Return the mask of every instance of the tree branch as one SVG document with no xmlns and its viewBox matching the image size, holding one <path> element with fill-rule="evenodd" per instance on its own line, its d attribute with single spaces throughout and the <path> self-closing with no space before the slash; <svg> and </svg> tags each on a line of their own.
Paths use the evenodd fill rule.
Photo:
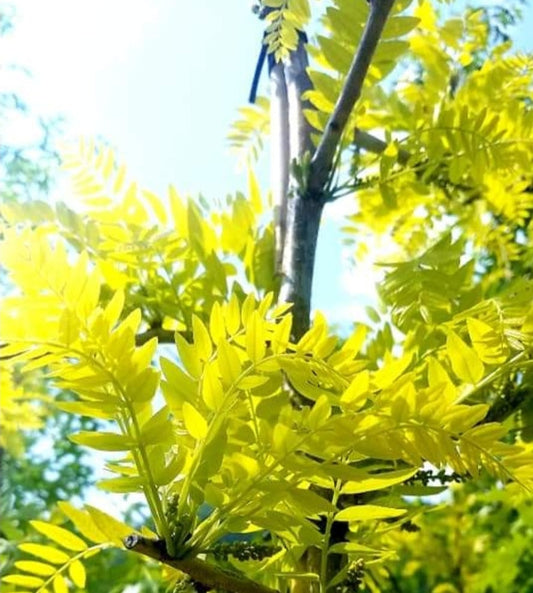
<svg viewBox="0 0 533 593">
<path fill-rule="evenodd" d="M 515 388 L 514 390 L 510 389 L 496 400 L 491 406 L 486 416 L 483 421 L 484 423 L 495 422 L 502 422 L 517 411 L 532 394 L 531 388 L 527 386 Z"/>
<path fill-rule="evenodd" d="M 351 65 L 343 88 L 327 124 L 319 144 L 312 158 L 309 180 L 309 190 L 317 195 L 322 191 L 330 174 L 332 165 L 336 150 L 353 108 L 360 95 L 370 64 L 387 19 L 395 0 L 371 0 L 370 14 L 364 29 L 360 44 Z"/>
<path fill-rule="evenodd" d="M 159 343 L 173 343 L 175 342 L 174 338 L 175 332 L 171 330 L 166 330 L 160 327 L 155 327 L 147 330 L 135 336 L 135 340 L 136 346 L 141 346 L 147 342 L 151 339 L 155 337 L 157 338 Z"/>
<path fill-rule="evenodd" d="M 225 570 L 198 558 L 173 559 L 166 553 L 164 541 L 149 539 L 136 534 L 132 534 L 124 539 L 124 544 L 126 548 L 164 563 L 187 574 L 194 580 L 204 585 L 209 589 L 223 590 L 235 593 L 279 593 L 277 590 L 267 587 L 248 578 Z"/>
<path fill-rule="evenodd" d="M 372 135 L 357 128 L 354 129 L 354 144 L 363 150 L 377 154 L 383 153 L 388 146 L 386 142 Z M 406 165 L 412 155 L 405 149 L 399 149 L 398 154 L 398 162 L 403 165 Z"/>
</svg>

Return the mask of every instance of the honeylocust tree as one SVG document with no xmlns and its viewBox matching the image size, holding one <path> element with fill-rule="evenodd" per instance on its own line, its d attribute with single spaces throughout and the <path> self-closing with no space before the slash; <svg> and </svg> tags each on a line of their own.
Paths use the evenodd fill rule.
<svg viewBox="0 0 533 593">
<path fill-rule="evenodd" d="M 14 591 L 98 588 L 98 583 L 86 583 L 86 567 L 96 554 L 117 546 L 160 562 L 164 582 L 176 589 L 219 590 L 238 592 L 380 590 L 397 579 L 392 568 L 397 552 L 404 554 L 400 534 L 427 526 L 425 496 L 443 491 L 450 482 L 494 484 L 516 505 L 526 504 L 533 481 L 533 456 L 527 431 L 533 320 L 529 233 L 532 206 L 532 60 L 499 36 L 487 10 L 468 10 L 460 16 L 446 16 L 448 9 L 426 0 L 335 0 L 326 7 L 303 0 L 265 0 L 256 10 L 265 23 L 264 44 L 272 92 L 242 110 L 230 139 L 248 163 L 248 190 L 217 202 L 184 198 L 173 186 L 163 198 L 139 187 L 110 150 L 86 142 L 64 155 L 64 166 L 72 172 L 74 199 L 52 206 L 36 201 L 4 207 L 1 261 L 18 291 L 5 298 L 1 309 L 2 363 L 23 373 L 40 368 L 68 398 L 56 404 L 67 413 L 101 419 L 106 427 L 70 435 L 73 442 L 108 454 L 108 477 L 98 484 L 109 493 L 141 493 L 151 518 L 137 530 L 99 509 L 63 501 L 49 522 L 32 523 L 41 538 L 19 545 L 27 556 L 3 582 Z M 310 322 L 312 280 L 317 237 L 324 208 L 346 194 L 355 206 L 345 228 L 354 245 L 354 268 L 385 237 L 392 256 L 382 263 L 381 305 L 347 335 L 336 335 L 319 311 Z M 272 152 L 271 192 L 262 190 L 254 173 L 254 161 L 268 133 Z M 306 37 L 313 10 L 313 37 Z"/>
</svg>

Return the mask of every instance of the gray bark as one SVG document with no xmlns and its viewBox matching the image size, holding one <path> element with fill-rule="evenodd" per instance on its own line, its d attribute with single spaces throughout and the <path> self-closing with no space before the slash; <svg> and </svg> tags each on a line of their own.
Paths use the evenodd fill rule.
<svg viewBox="0 0 533 593">
<path fill-rule="evenodd" d="M 274 208 L 274 228 L 275 234 L 276 274 L 280 274 L 282 264 L 287 222 L 287 200 L 289 181 L 290 148 L 289 133 L 289 108 L 287 88 L 283 63 L 279 62 L 273 67 L 270 74 L 271 96 L 270 103 L 271 157 L 271 186 Z"/>
<path fill-rule="evenodd" d="M 360 43 L 349 71 L 342 91 L 317 148 L 314 152 L 306 187 L 287 186 L 288 196 L 277 198 L 282 206 L 279 211 L 287 214 L 280 227 L 279 235 L 283 243 L 277 249 L 277 261 L 281 261 L 281 284 L 279 301 L 293 303 L 293 339 L 299 339 L 309 327 L 314 266 L 320 221 L 325 201 L 324 189 L 332 173 L 334 156 L 354 105 L 360 95 L 368 69 L 394 0 L 372 0 L 370 12 Z M 288 98 L 288 128 L 290 161 L 301 163 L 305 153 L 312 151 L 311 134 L 312 130 L 304 116 L 304 109 L 309 108 L 302 95 L 312 87 L 307 71 L 308 63 L 303 34 L 297 47 L 283 68 Z M 282 118 L 277 113 L 276 128 L 276 137 L 272 137 L 272 155 L 273 179 L 284 178 L 287 162 L 281 163 L 281 159 L 286 159 L 286 136 L 277 127 Z M 273 99 L 279 104 L 278 100 L 280 76 L 276 72 L 272 82 Z M 369 137 L 364 136 L 365 143 L 370 144 Z"/>
</svg>

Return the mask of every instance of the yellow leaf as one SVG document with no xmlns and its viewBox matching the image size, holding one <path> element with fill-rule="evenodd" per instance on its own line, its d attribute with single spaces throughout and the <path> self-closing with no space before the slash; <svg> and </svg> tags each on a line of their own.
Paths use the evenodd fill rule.
<svg viewBox="0 0 533 593">
<path fill-rule="evenodd" d="M 177 331 L 175 335 L 175 340 L 179 355 L 180 360 L 186 371 L 194 378 L 199 378 L 202 371 L 202 365 L 196 348 L 187 342 Z"/>
<path fill-rule="evenodd" d="M 394 382 L 407 368 L 411 362 L 412 358 L 412 353 L 406 352 L 400 359 L 392 359 L 389 357 L 385 357 L 385 362 L 382 368 L 375 372 L 373 376 L 373 383 L 380 389 L 385 389 L 391 386 Z"/>
<path fill-rule="evenodd" d="M 166 225 L 167 221 L 167 214 L 165 208 L 163 204 L 157 195 L 147 190 L 142 190 L 142 194 L 149 204 L 152 209 L 158 220 L 162 225 Z"/>
<path fill-rule="evenodd" d="M 118 170 L 112 190 L 114 194 L 118 194 L 121 190 L 125 179 L 126 173 L 126 169 L 125 165 L 121 165 Z"/>
<path fill-rule="evenodd" d="M 69 561 L 69 556 L 65 553 L 50 546 L 28 543 L 19 544 L 19 549 L 30 554 L 53 564 L 64 564 Z"/>
<path fill-rule="evenodd" d="M 69 566 L 69 575 L 71 579 L 75 586 L 81 589 L 85 588 L 86 578 L 86 572 L 84 567 L 82 563 L 78 560 L 74 560 Z"/>
<path fill-rule="evenodd" d="M 265 356 L 266 348 L 265 338 L 262 321 L 257 311 L 254 311 L 251 315 L 246 328 L 246 347 L 247 353 L 253 363 L 256 364 Z"/>
<path fill-rule="evenodd" d="M 253 169 L 249 167 L 248 172 L 248 189 L 249 201 L 253 209 L 256 214 L 260 214 L 262 211 L 262 202 L 259 185 Z"/>
<path fill-rule="evenodd" d="M 65 579 L 61 574 L 58 574 L 54 577 L 53 582 L 53 589 L 54 593 L 68 593 L 68 588 Z"/>
<path fill-rule="evenodd" d="M 365 370 L 357 374 L 344 392 L 341 397 L 341 402 L 345 404 L 349 407 L 357 410 L 363 406 L 367 399 L 370 389 L 370 376 L 369 372 Z"/>
<path fill-rule="evenodd" d="M 292 326 L 292 316 L 290 313 L 285 315 L 275 327 L 271 340 L 271 346 L 274 354 L 279 354 L 285 352 L 290 340 L 290 334 Z"/>
<path fill-rule="evenodd" d="M 124 546 L 123 545 L 122 539 L 134 533 L 134 529 L 125 524 L 102 511 L 89 505 L 84 505 L 90 516 L 99 530 L 106 535 L 109 541 L 120 547 Z"/>
<path fill-rule="evenodd" d="M 218 345 L 221 340 L 224 339 L 226 334 L 225 329 L 224 318 L 222 313 L 222 309 L 219 303 L 216 301 L 212 308 L 210 317 L 209 326 L 211 336 L 214 343 Z"/>
<path fill-rule="evenodd" d="M 222 405 L 224 398 L 224 394 L 222 385 L 218 375 L 218 366 L 215 361 L 204 366 L 204 371 L 202 383 L 202 396 L 207 406 L 212 410 L 218 410 Z"/>
<path fill-rule="evenodd" d="M 98 450 L 105 451 L 129 451 L 137 445 L 132 441 L 130 437 L 114 433 L 106 432 L 101 432 L 79 431 L 81 432 L 71 435 L 68 437 L 72 442 Z"/>
<path fill-rule="evenodd" d="M 185 402 L 183 405 L 183 417 L 186 429 L 192 437 L 198 440 L 204 439 L 207 434 L 208 427 L 207 423 L 200 413 L 189 403 Z"/>
<path fill-rule="evenodd" d="M 241 365 L 239 357 L 234 347 L 223 340 L 218 347 L 218 361 L 220 373 L 225 384 L 230 385 L 240 376 L 241 370 Z"/>
<path fill-rule="evenodd" d="M 437 359 L 433 357 L 429 357 L 427 361 L 428 382 L 430 386 L 436 386 L 442 384 L 448 385 L 452 383 L 447 373 L 444 368 Z"/>
<path fill-rule="evenodd" d="M 108 537 L 97 527 L 95 522 L 87 512 L 77 509 L 68 503 L 61 500 L 58 504 L 60 509 L 73 523 L 82 535 L 92 542 L 97 543 L 104 543 L 110 541 Z"/>
<path fill-rule="evenodd" d="M 475 384 L 481 379 L 484 373 L 484 365 L 474 350 L 470 347 L 454 332 L 450 331 L 447 338 L 447 351 L 453 371 L 460 380 L 466 383 Z"/>
<path fill-rule="evenodd" d="M 41 576 L 50 576 L 56 572 L 56 568 L 48 564 L 32 561 L 15 561 L 15 567 L 24 572 L 25 572 Z"/>
<path fill-rule="evenodd" d="M 142 403 L 151 401 L 159 385 L 160 373 L 155 369 L 150 367 L 144 369 L 138 374 L 132 377 L 128 382 L 126 386 L 126 394 L 129 400 Z"/>
<path fill-rule="evenodd" d="M 2 577 L 2 582 L 29 588 L 30 589 L 36 589 L 44 584 L 44 580 L 36 577 L 23 575 L 9 575 Z"/>
<path fill-rule="evenodd" d="M 34 520 L 29 523 L 38 531 L 46 536 L 51 540 L 57 543 L 61 546 L 72 551 L 82 551 L 87 549 L 87 544 L 82 540 L 68 530 L 58 526 L 46 522 Z"/>
<path fill-rule="evenodd" d="M 410 469 L 395 471 L 389 471 L 356 481 L 349 481 L 344 484 L 341 490 L 341 494 L 354 494 L 384 489 L 403 482 L 407 480 L 417 472 L 418 468 L 408 468 Z"/>
<path fill-rule="evenodd" d="M 297 345 L 298 351 L 305 352 L 312 352 L 315 347 L 321 340 L 321 339 L 327 335 L 327 325 L 325 319 L 321 313 L 317 312 L 311 328 L 302 336 Z"/>
<path fill-rule="evenodd" d="M 229 302 L 226 306 L 225 315 L 224 315 L 226 327 L 228 333 L 231 337 L 239 330 L 240 326 L 240 312 L 238 298 L 235 294 L 232 295 Z"/>
<path fill-rule="evenodd" d="M 331 407 L 329 403 L 327 395 L 321 395 L 318 399 L 314 404 L 311 410 L 307 419 L 308 425 L 312 430 L 316 430 L 325 423 L 331 414 Z"/>
<path fill-rule="evenodd" d="M 509 353 L 509 349 L 502 335 L 489 325 L 475 318 L 467 318 L 467 325 L 468 331 L 474 349 L 482 361 L 488 364 L 500 364 L 506 361 Z"/>
<path fill-rule="evenodd" d="M 357 506 L 349 507 L 338 512 L 335 516 L 335 521 L 349 521 L 347 522 L 357 521 L 378 520 L 398 517 L 405 514 L 407 512 L 405 509 L 401 509 L 371 505 L 359 505 Z"/>
<path fill-rule="evenodd" d="M 210 335 L 202 321 L 195 315 L 193 315 L 192 320 L 194 344 L 198 358 L 203 361 L 207 361 L 210 357 L 212 353 L 212 344 Z"/>
<path fill-rule="evenodd" d="M 120 477 L 118 478 L 114 478 L 96 481 L 96 486 L 100 489 L 115 493 L 122 493 L 141 492 L 146 483 L 145 479 L 138 477 Z"/>
</svg>

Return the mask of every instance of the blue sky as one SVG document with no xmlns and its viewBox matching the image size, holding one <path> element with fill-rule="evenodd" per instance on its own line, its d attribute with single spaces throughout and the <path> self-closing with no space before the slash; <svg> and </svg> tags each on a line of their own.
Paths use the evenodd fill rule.
<svg viewBox="0 0 533 593">
<path fill-rule="evenodd" d="M 67 123 L 65 130 L 70 138 L 102 136 L 112 144 L 140 184 L 162 195 L 172 182 L 180 193 L 194 195 L 201 192 L 208 198 L 223 197 L 228 193 L 246 187 L 243 172 L 237 172 L 235 157 L 227 150 L 226 135 L 239 106 L 245 105 L 261 41 L 262 25 L 254 15 L 247 0 L 193 0 L 15 0 L 18 16 L 13 34 L 7 37 L 1 50 L 4 59 L 27 66 L 34 77 L 20 80 L 22 93 L 35 110 L 65 115 Z M 357 268 L 357 283 L 345 266 L 338 221 L 330 218 L 321 232 L 313 304 L 327 313 L 331 321 L 362 318 L 361 303 L 368 298 L 375 276 L 369 266 Z M 525 21 L 517 31 L 516 40 L 523 50 L 532 50 L 533 6 L 529 5 Z M 265 184 L 268 177 L 264 166 L 261 177 Z M 262 88 L 266 91 L 265 75 Z"/>
</svg>

